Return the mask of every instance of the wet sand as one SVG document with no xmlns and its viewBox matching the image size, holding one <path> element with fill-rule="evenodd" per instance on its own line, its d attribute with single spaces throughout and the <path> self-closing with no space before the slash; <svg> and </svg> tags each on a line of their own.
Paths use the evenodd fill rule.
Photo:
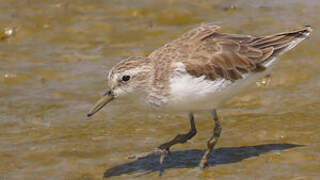
<svg viewBox="0 0 320 180">
<path fill-rule="evenodd" d="M 320 2 L 316 0 L 254 1 L 213 1 L 197 0 L 193 1 L 179 0 L 160 1 L 98 0 L 70 1 L 30 0 L 26 1 L 0 0 L 0 175 L 0 180 L 22 179 L 27 180 L 44 179 L 101 180 L 104 176 L 113 179 L 293 179 L 297 180 L 318 179 L 320 175 L 320 67 L 319 35 L 320 23 Z M 157 155 L 151 155 L 139 160 L 128 159 L 128 156 L 149 151 L 180 133 L 188 131 L 187 114 L 162 114 L 141 112 L 127 102 L 115 102 L 91 118 L 86 118 L 86 113 L 106 88 L 106 72 L 115 64 L 124 57 L 136 55 L 148 55 L 151 51 L 172 40 L 191 28 L 198 26 L 201 22 L 216 22 L 225 32 L 258 35 L 265 35 L 295 29 L 307 24 L 312 25 L 314 32 L 310 38 L 285 55 L 274 69 L 269 83 L 265 84 L 260 82 L 252 85 L 248 92 L 227 102 L 224 107 L 218 110 L 223 128 L 222 135 L 212 156 L 209 160 L 209 167 L 202 172 L 197 168 L 200 158 L 204 151 L 213 126 L 210 114 L 195 114 L 198 131 L 197 136 L 187 143 L 177 145 L 172 148 L 173 156 L 160 168 Z"/>
</svg>

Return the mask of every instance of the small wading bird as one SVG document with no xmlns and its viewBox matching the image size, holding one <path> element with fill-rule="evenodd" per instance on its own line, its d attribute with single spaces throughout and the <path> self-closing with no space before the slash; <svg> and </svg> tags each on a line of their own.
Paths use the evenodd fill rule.
<svg viewBox="0 0 320 180">
<path fill-rule="evenodd" d="M 189 118 L 191 127 L 189 132 L 185 134 L 179 134 L 170 141 L 159 146 L 160 156 L 160 164 L 162 164 L 165 157 L 169 151 L 170 147 L 178 143 L 184 143 L 197 134 L 193 112 L 205 111 L 212 112 L 215 127 L 212 135 L 207 143 L 207 149 L 199 164 L 200 168 L 204 168 L 207 164 L 207 160 L 214 147 L 217 142 L 221 132 L 221 126 L 217 114 L 216 109 L 228 99 L 246 89 L 252 83 L 269 74 L 272 67 L 279 59 L 280 56 L 294 47 L 309 36 L 312 30 L 310 26 L 306 26 L 297 30 L 266 36 L 259 37 L 248 35 L 229 34 L 216 31 L 221 27 L 208 23 L 191 30 L 175 40 L 154 51 L 147 57 L 129 57 L 121 61 L 110 70 L 107 77 L 109 89 L 104 95 L 94 106 L 89 112 L 87 116 L 91 116 L 98 111 L 108 103 L 119 98 L 129 96 L 133 96 L 136 103 L 157 110 L 161 110 L 173 112 L 189 112 Z"/>
</svg>

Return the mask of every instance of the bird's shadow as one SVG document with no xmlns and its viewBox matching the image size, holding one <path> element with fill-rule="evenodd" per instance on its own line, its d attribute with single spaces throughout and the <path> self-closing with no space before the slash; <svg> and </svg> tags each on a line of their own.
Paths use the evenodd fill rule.
<svg viewBox="0 0 320 180">
<path fill-rule="evenodd" d="M 166 159 L 162 165 L 160 165 L 159 160 L 159 155 L 151 154 L 147 156 L 133 161 L 128 163 L 121 164 L 111 168 L 107 169 L 104 173 L 104 178 L 123 175 L 128 174 L 135 174 L 139 176 L 151 173 L 159 170 L 160 176 L 167 169 L 193 168 L 198 167 L 200 161 L 203 154 L 204 154 L 205 150 L 193 149 L 192 150 L 176 151 L 171 153 L 171 155 Z M 266 153 L 270 151 L 279 151 L 296 147 L 304 146 L 302 145 L 282 143 L 280 144 L 265 144 L 253 146 L 231 147 L 223 147 L 216 149 L 212 152 L 211 156 L 208 160 L 208 166 L 214 166 L 218 165 L 238 162 L 248 158 L 258 156 L 262 154 Z"/>
</svg>

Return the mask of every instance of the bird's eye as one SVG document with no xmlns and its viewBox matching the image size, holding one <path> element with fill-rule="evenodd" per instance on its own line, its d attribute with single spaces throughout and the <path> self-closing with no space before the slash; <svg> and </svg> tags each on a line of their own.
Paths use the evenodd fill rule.
<svg viewBox="0 0 320 180">
<path fill-rule="evenodd" d="M 124 75 L 122 78 L 123 81 L 129 81 L 130 80 L 130 76 L 128 75 Z"/>
</svg>

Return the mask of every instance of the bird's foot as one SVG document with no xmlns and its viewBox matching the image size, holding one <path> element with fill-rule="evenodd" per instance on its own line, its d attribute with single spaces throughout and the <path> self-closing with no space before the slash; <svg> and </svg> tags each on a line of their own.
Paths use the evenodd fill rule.
<svg viewBox="0 0 320 180">
<path fill-rule="evenodd" d="M 156 148 L 154 151 L 155 153 L 160 155 L 160 161 L 159 161 L 161 165 L 162 165 L 164 161 L 168 154 L 169 156 L 171 154 L 169 149 L 164 149 Z"/>
<path fill-rule="evenodd" d="M 200 170 L 201 170 L 205 169 L 208 165 L 207 161 L 205 160 L 201 160 L 200 164 L 199 165 Z"/>
<path fill-rule="evenodd" d="M 171 154 L 169 150 L 157 148 L 154 149 L 154 150 L 150 152 L 146 152 L 138 154 L 133 154 L 128 156 L 127 158 L 130 159 L 135 159 L 135 160 L 144 158 L 150 155 L 155 154 L 160 155 L 160 164 L 162 164 L 163 163 L 165 158 L 167 155 L 168 154 L 170 155 Z"/>
<path fill-rule="evenodd" d="M 210 149 L 206 151 L 201 159 L 200 163 L 199 164 L 200 169 L 202 170 L 208 166 L 208 159 L 210 156 L 210 152 L 211 154 L 212 149 Z"/>
<path fill-rule="evenodd" d="M 153 154 L 153 150 L 152 152 L 146 152 L 138 154 L 132 154 L 127 157 L 129 159 L 134 159 L 135 160 L 144 158 L 152 154 Z"/>
</svg>

